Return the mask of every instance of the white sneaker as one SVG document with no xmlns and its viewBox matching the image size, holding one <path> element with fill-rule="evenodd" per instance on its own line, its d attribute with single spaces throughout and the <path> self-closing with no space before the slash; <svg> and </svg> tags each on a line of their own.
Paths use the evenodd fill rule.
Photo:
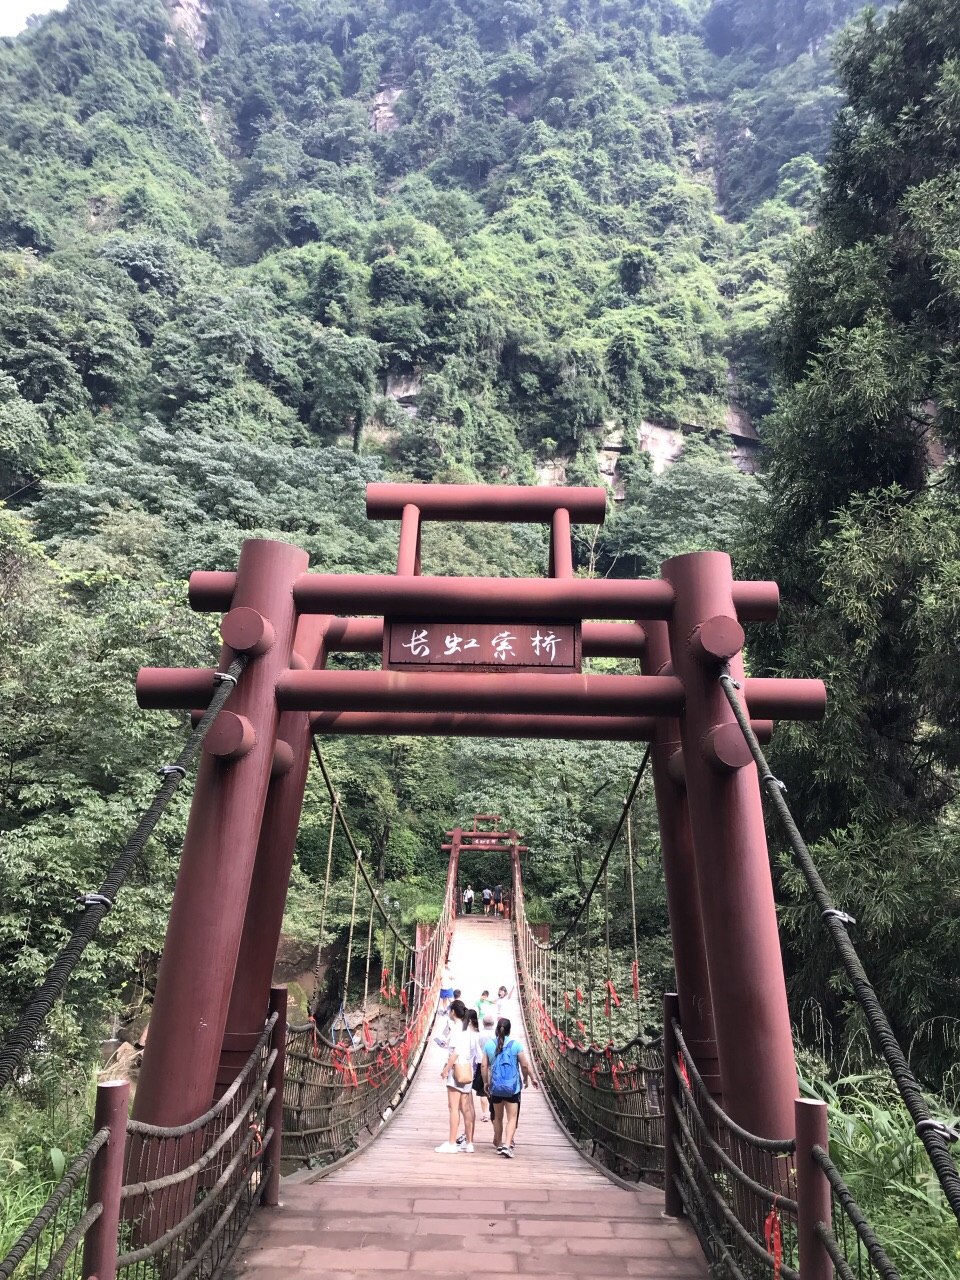
<svg viewBox="0 0 960 1280">
<path fill-rule="evenodd" d="M 456 1153 L 460 1150 L 455 1143 L 445 1142 L 434 1149 L 437 1153 Z"/>
<path fill-rule="evenodd" d="M 461 1147 L 466 1143 L 466 1139 L 465 1135 L 459 1135 L 456 1140 L 456 1146 Z"/>
<path fill-rule="evenodd" d="M 473 1143 L 466 1143 L 461 1149 L 467 1153 L 474 1153 L 474 1147 Z"/>
</svg>

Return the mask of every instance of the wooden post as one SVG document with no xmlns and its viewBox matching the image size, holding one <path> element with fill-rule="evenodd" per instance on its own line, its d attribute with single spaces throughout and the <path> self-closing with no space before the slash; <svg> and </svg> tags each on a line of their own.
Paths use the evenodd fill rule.
<svg viewBox="0 0 960 1280">
<path fill-rule="evenodd" d="M 796 1099 L 795 1104 L 796 1148 L 796 1172 L 798 1213 L 797 1230 L 800 1271 L 804 1280 L 833 1280 L 833 1263 L 816 1230 L 817 1224 L 821 1223 L 830 1228 L 832 1215 L 831 1188 L 826 1176 L 811 1154 L 815 1144 L 828 1151 L 828 1121 L 826 1104 L 818 1100 Z"/>
<path fill-rule="evenodd" d="M 271 987 L 269 1010 L 278 1016 L 271 1035 L 270 1047 L 276 1050 L 276 1057 L 269 1073 L 267 1082 L 268 1088 L 276 1091 L 266 1111 L 265 1128 L 273 1131 L 264 1155 L 268 1170 L 262 1202 L 264 1206 L 273 1207 L 278 1206 L 281 1167 L 282 1145 L 283 1098 L 285 1067 L 285 1055 L 287 1024 L 287 987 Z"/>
<path fill-rule="evenodd" d="M 91 1165 L 88 1180 L 88 1207 L 98 1203 L 102 1205 L 102 1212 L 86 1233 L 83 1250 L 82 1276 L 87 1280 L 115 1280 L 118 1236 L 130 1085 L 128 1081 L 115 1080 L 98 1083 L 94 1119 L 94 1133 L 106 1127 L 110 1130 L 110 1137 L 97 1153 Z"/>
<path fill-rule="evenodd" d="M 677 993 L 665 993 L 663 1003 L 664 1029 L 663 1035 L 664 1073 L 663 1102 L 664 1108 L 664 1140 L 665 1214 L 671 1217 L 683 1217 L 683 1203 L 675 1180 L 682 1178 L 682 1169 L 677 1154 L 676 1145 L 681 1133 L 673 1101 L 680 1099 L 680 1084 L 676 1069 L 677 1057 L 679 1049 L 672 1023 L 679 1018 L 679 1001 Z"/>
</svg>

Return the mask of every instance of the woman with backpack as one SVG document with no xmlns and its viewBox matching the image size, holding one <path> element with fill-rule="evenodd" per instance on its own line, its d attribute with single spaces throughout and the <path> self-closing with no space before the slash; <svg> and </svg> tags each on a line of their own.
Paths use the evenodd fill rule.
<svg viewBox="0 0 960 1280">
<path fill-rule="evenodd" d="M 450 1005 L 449 1011 L 453 1024 L 449 1053 L 441 1077 L 447 1088 L 449 1139 L 434 1149 L 440 1154 L 453 1154 L 461 1150 L 472 1154 L 474 1150 L 473 1142 L 475 1123 L 475 1110 L 473 1094 L 474 1065 L 479 1037 L 470 1027 L 467 1017 L 467 1010 L 462 1000 L 454 999 Z M 461 1116 L 464 1124 L 466 1143 L 461 1149 L 456 1143 Z"/>
<path fill-rule="evenodd" d="M 496 1039 L 488 1042 L 484 1051 L 483 1073 L 488 1096 L 494 1107 L 494 1145 L 502 1156 L 512 1158 L 522 1087 L 540 1087 L 532 1073 L 531 1065 L 524 1047 L 517 1041 L 510 1038 L 511 1021 L 502 1016 L 496 1024 Z"/>
</svg>

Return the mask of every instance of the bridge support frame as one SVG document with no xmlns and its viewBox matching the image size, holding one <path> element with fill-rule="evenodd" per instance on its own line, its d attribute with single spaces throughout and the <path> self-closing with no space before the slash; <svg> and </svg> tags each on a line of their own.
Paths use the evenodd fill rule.
<svg viewBox="0 0 960 1280">
<path fill-rule="evenodd" d="M 762 1138 L 783 1138 L 793 1135 L 795 1099 L 798 1086 L 772 882 L 757 772 L 753 763 L 725 767 L 707 747 L 728 724 L 738 729 L 718 679 L 721 663 L 728 660 L 733 678 L 743 681 L 742 634 L 733 600 L 733 579 L 730 557 L 721 552 L 696 552 L 668 559 L 661 567 L 662 576 L 674 587 L 675 604 L 669 627 L 672 668 L 685 689 L 685 707 L 680 723 L 684 773 L 725 1110 L 743 1127 Z"/>
<path fill-rule="evenodd" d="M 306 551 L 274 540 L 247 540 L 242 548 L 231 608 L 220 627 L 225 640 L 220 669 L 225 669 L 238 651 L 253 655 L 230 705 L 232 713 L 252 730 L 253 742 L 238 756 L 218 756 L 205 747 L 199 768 L 151 1016 L 149 1041 L 134 1102 L 135 1119 L 171 1127 L 188 1122 L 208 1109 L 214 1090 L 259 840 L 266 796 L 274 764 L 279 718 L 275 689 L 279 674 L 292 666 L 297 615 L 292 585 L 309 564 Z"/>
</svg>

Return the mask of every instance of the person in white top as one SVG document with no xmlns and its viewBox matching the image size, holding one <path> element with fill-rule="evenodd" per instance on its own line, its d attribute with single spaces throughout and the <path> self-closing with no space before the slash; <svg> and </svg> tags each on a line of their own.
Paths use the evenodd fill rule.
<svg viewBox="0 0 960 1280">
<path fill-rule="evenodd" d="M 479 1037 L 470 1028 L 466 1018 L 467 1010 L 462 1001 L 455 999 L 450 1006 L 450 1016 L 456 1020 L 451 1040 L 451 1045 L 441 1076 L 447 1091 L 449 1130 L 448 1140 L 434 1149 L 439 1153 L 452 1154 L 461 1151 L 472 1154 L 475 1123 L 473 1088 L 475 1064 L 479 1049 Z M 466 1143 L 458 1148 L 457 1138 L 461 1117 L 464 1124 Z"/>
<path fill-rule="evenodd" d="M 496 1015 L 498 1020 L 503 1017 L 507 1016 L 506 1010 L 513 998 L 515 991 L 515 987 L 512 987 L 509 991 L 505 985 L 501 985 L 498 990 L 498 996 L 496 1002 Z"/>
</svg>

